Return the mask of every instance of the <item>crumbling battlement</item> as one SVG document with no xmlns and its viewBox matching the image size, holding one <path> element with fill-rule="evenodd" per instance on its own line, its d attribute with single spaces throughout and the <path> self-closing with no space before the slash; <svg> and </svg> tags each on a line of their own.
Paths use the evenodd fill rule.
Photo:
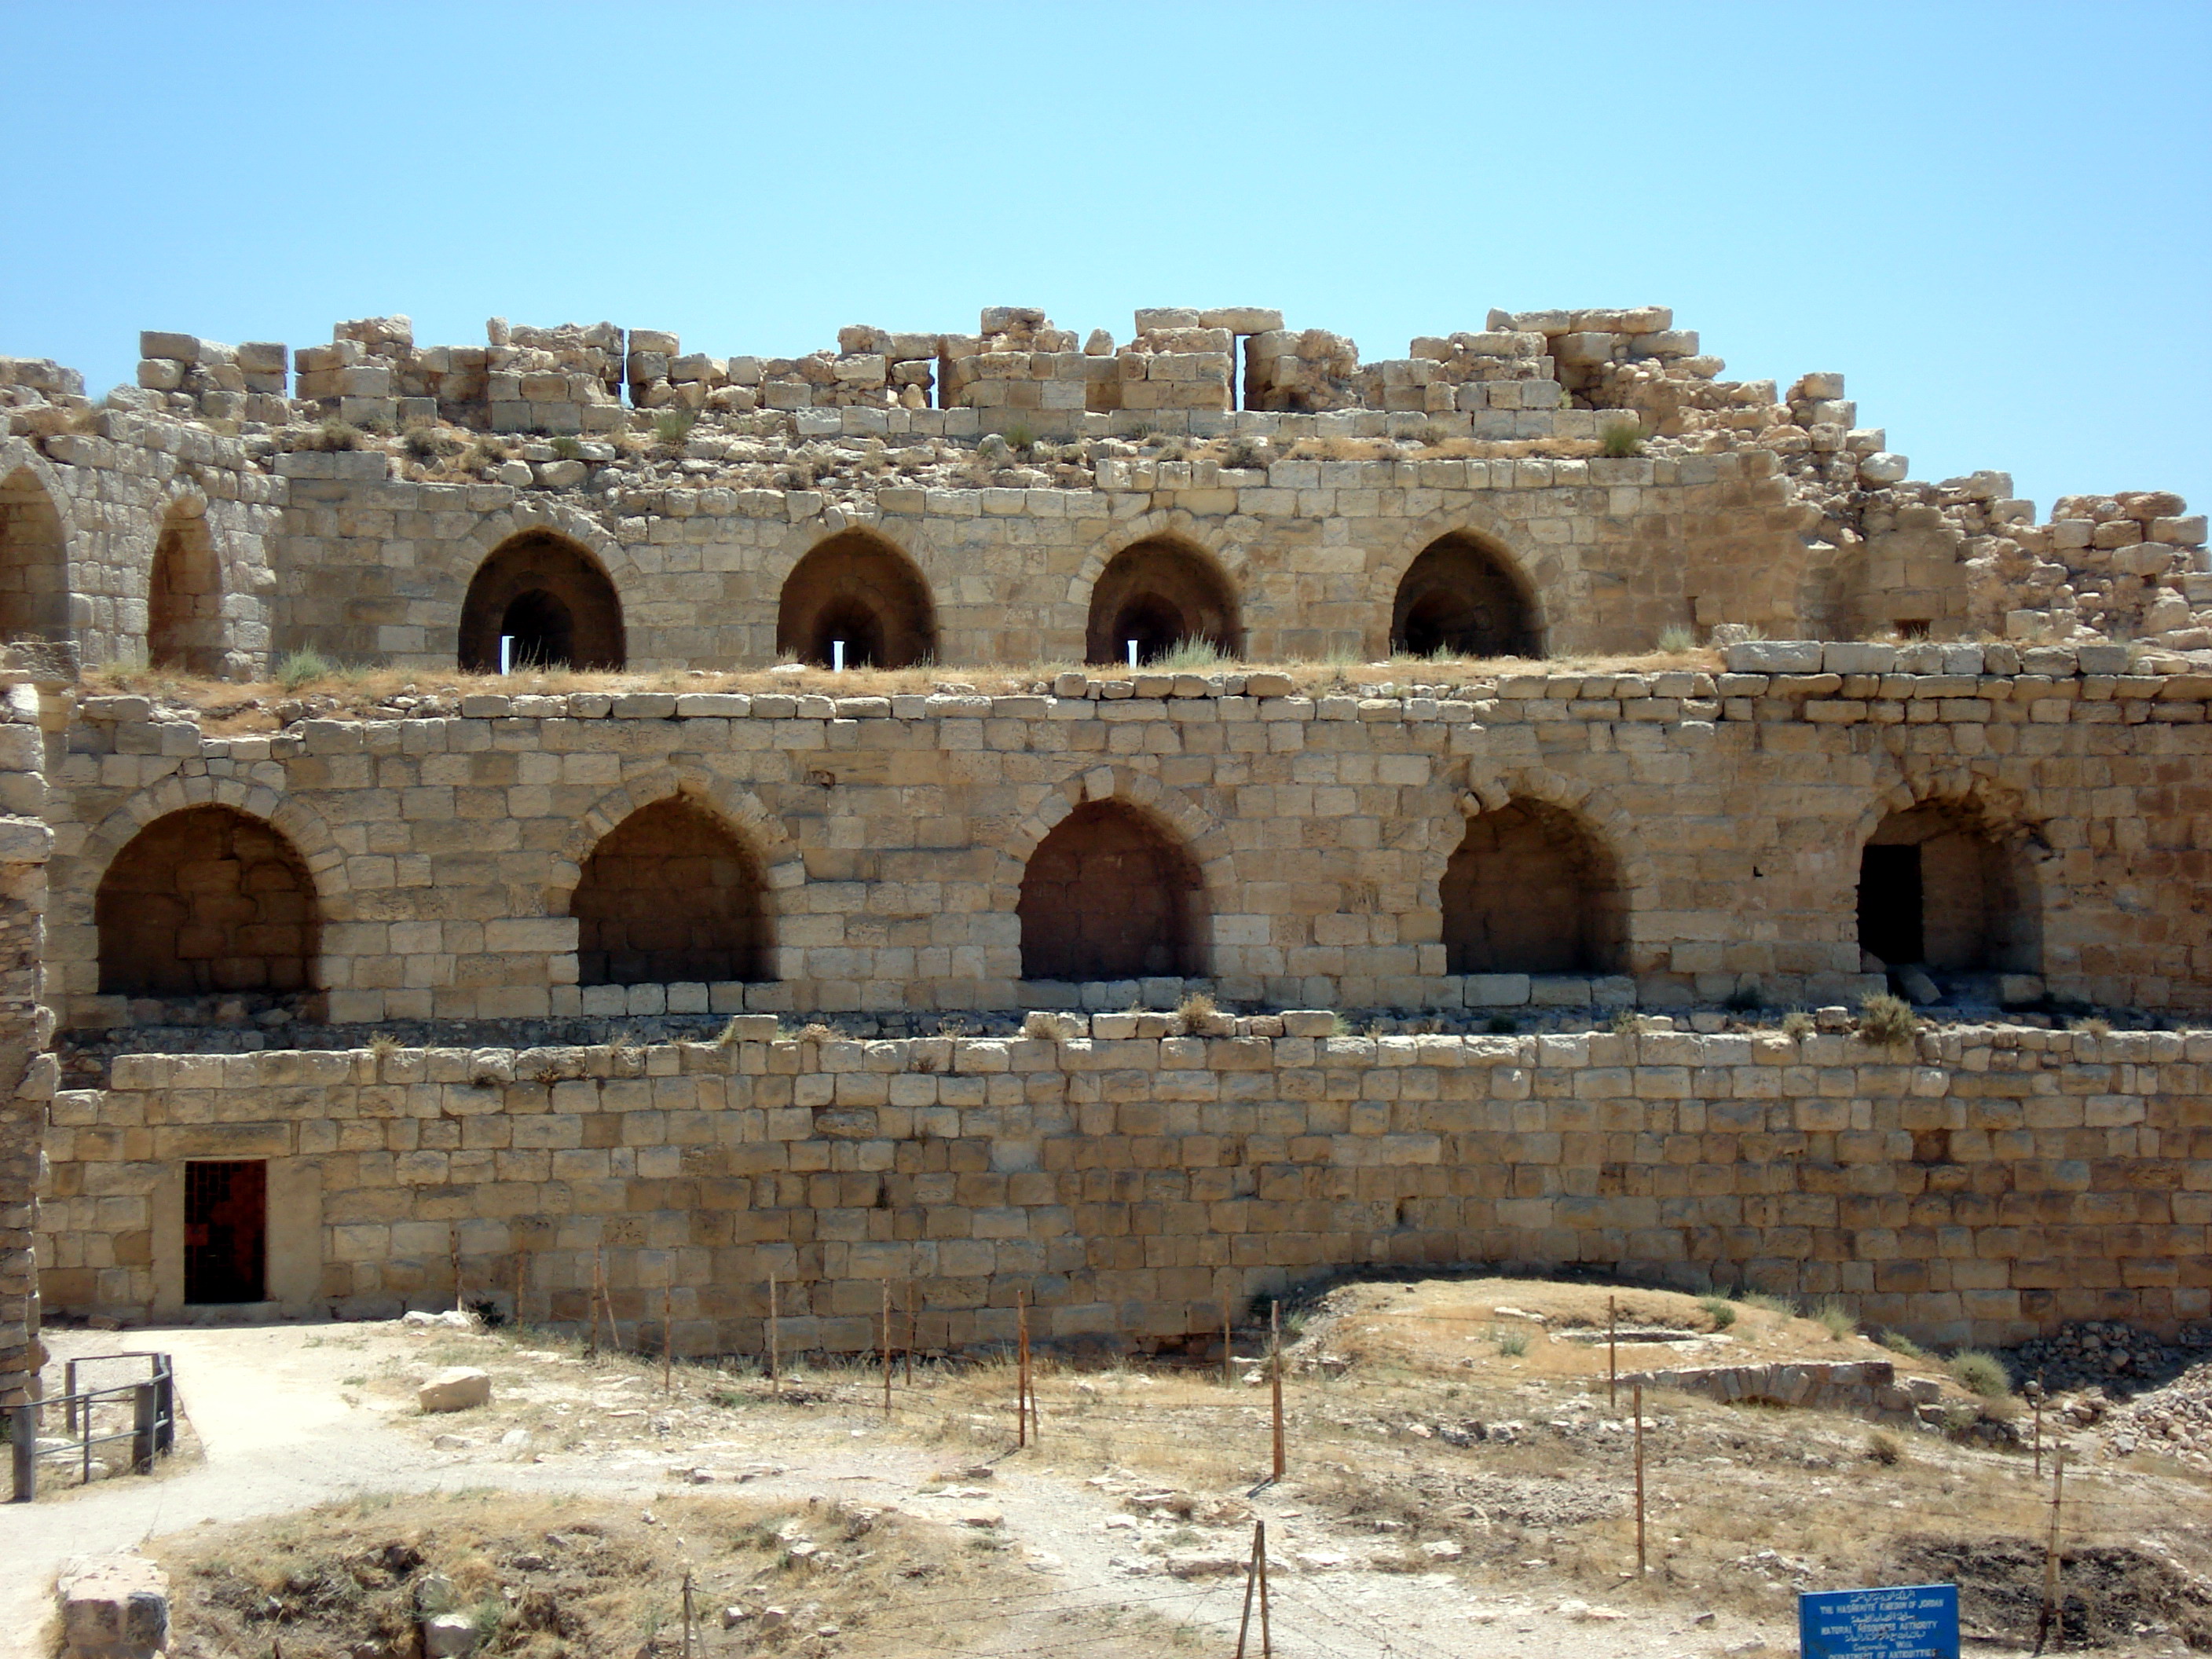
<svg viewBox="0 0 2212 1659">
<path fill-rule="evenodd" d="M 492 324 L 485 347 L 417 347 L 405 317 L 341 323 L 330 345 L 287 349 L 148 333 L 139 380 L 93 409 L 72 371 L 32 360 L 0 360 L 12 447 L 0 463 L 0 632 L 67 641 L 92 662 L 131 659 L 249 678 L 289 651 L 421 667 L 479 666 L 506 618 L 467 619 L 471 588 L 512 536 L 558 535 L 612 592 L 596 636 L 623 644 L 602 666 L 724 667 L 808 653 L 847 634 L 858 658 L 981 664 L 1156 653 L 1182 637 L 1256 659 L 1625 653 L 1740 627 L 1778 636 L 2128 640 L 2167 653 L 2212 653 L 2212 586 L 2203 518 L 2159 491 L 2065 497 L 2042 524 L 2002 472 L 1920 484 L 1827 372 L 1792 384 L 1732 382 L 1665 309 L 1492 313 L 1485 330 L 1416 338 L 1405 358 L 1363 364 L 1353 343 L 1256 308 L 1139 311 L 1132 339 L 1077 338 L 1034 308 L 989 307 L 974 336 L 842 330 L 837 350 L 786 360 L 690 353 L 669 332 Z M 1454 578 L 1493 596 L 1456 605 L 1406 588 L 1408 567 L 1455 537 L 1496 573 Z M 570 637 L 541 605 L 514 623 L 526 648 L 557 653 Z M 845 596 L 792 585 L 823 544 L 836 544 Z M 1107 568 L 1134 548 L 1176 593 L 1133 592 Z M 853 564 L 856 536 L 888 574 Z"/>
</svg>

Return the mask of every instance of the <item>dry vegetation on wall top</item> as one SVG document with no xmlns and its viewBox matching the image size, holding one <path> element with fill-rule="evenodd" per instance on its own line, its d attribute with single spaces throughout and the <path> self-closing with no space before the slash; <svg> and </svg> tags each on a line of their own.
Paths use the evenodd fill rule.
<svg viewBox="0 0 2212 1659">
<path fill-rule="evenodd" d="M 507 674 L 428 672 L 332 661 L 316 653 L 280 660 L 276 679 L 232 683 L 132 664 L 89 665 L 80 684 L 81 696 L 146 696 L 170 718 L 191 720 L 213 736 L 275 731 L 301 718 L 387 720 L 459 715 L 461 697 L 481 694 L 506 697 L 631 692 L 819 695 L 838 698 L 936 695 L 1048 696 L 1062 674 L 1081 673 L 1094 685 L 1133 681 L 1131 672 L 1064 662 L 967 668 L 927 665 L 902 669 L 852 668 L 841 672 L 807 663 L 721 671 L 671 669 L 619 672 L 532 668 Z M 1721 659 L 1712 649 L 1686 644 L 1631 656 L 1590 656 L 1528 660 L 1435 655 L 1393 657 L 1384 661 L 1249 661 L 1211 655 L 1188 666 L 1146 665 L 1135 675 L 1196 678 L 1218 696 L 1255 672 L 1281 676 L 1288 684 L 1278 696 L 1493 696 L 1498 675 L 1533 669 L 1553 675 L 1718 672 Z"/>
</svg>

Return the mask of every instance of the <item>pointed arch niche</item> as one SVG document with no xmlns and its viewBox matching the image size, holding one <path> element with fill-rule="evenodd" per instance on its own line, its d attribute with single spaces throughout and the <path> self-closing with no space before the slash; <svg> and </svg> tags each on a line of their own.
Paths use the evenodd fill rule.
<svg viewBox="0 0 2212 1659">
<path fill-rule="evenodd" d="M 1229 576 L 1212 556 L 1182 541 L 1157 536 L 1137 542 L 1113 556 L 1092 587 L 1086 633 L 1086 662 L 1127 665 L 1130 641 L 1135 641 L 1139 664 L 1157 662 L 1185 642 L 1201 642 L 1230 657 L 1240 654 L 1243 643 L 1237 597 Z"/>
<path fill-rule="evenodd" d="M 149 577 L 147 646 L 149 665 L 213 678 L 221 672 L 223 650 L 221 574 L 203 499 L 189 498 L 174 502 L 164 518 Z"/>
<path fill-rule="evenodd" d="M 1580 816 L 1546 801 L 1519 798 L 1472 817 L 1440 882 L 1443 933 L 1449 974 L 1608 974 L 1624 971 L 1627 901 L 1616 861 Z"/>
<path fill-rule="evenodd" d="M 2006 838 L 1972 805 L 1934 799 L 1885 816 L 1863 848 L 1856 904 L 1859 945 L 1889 970 L 1914 964 L 1939 972 L 2040 972 L 2041 931 L 2037 875 L 2024 838 Z"/>
<path fill-rule="evenodd" d="M 803 556 L 786 580 L 779 600 L 777 653 L 826 666 L 835 660 L 835 642 L 842 641 L 848 667 L 904 668 L 935 658 L 938 645 L 934 607 L 927 582 L 911 559 L 886 539 L 865 530 L 847 530 L 828 538 Z"/>
<path fill-rule="evenodd" d="M 1018 902 L 1024 979 L 1088 981 L 1158 976 L 1198 976 L 1204 973 L 1205 892 L 1200 872 L 1185 848 L 1154 817 L 1121 800 L 1109 799 L 1079 804 L 1044 837 L 1028 859 Z"/>
<path fill-rule="evenodd" d="M 155 819 L 121 848 L 100 883 L 94 902 L 102 994 L 182 998 L 221 993 L 298 994 L 315 988 L 321 914 L 312 877 L 291 842 L 272 825 L 225 805 L 185 807 Z"/>
<path fill-rule="evenodd" d="M 610 670 L 623 668 L 626 657 L 623 616 L 616 587 L 598 560 L 580 544 L 552 531 L 532 529 L 507 538 L 483 561 L 470 584 L 461 614 L 458 664 L 464 672 L 497 672 L 501 665 L 501 639 L 511 637 L 511 665 Z"/>
<path fill-rule="evenodd" d="M 1534 597 L 1527 581 L 1508 557 L 1471 532 L 1458 530 L 1433 541 L 1413 561 L 1398 586 L 1393 607 L 1390 637 L 1391 651 L 1418 656 L 1445 654 L 1469 658 L 1540 657 L 1544 650 Z"/>
<path fill-rule="evenodd" d="M 714 813 L 679 793 L 639 808 L 606 834 L 586 860 L 569 902 L 569 914 L 578 921 L 579 981 L 582 986 L 760 981 L 770 978 L 771 929 L 760 859 Z"/>
</svg>

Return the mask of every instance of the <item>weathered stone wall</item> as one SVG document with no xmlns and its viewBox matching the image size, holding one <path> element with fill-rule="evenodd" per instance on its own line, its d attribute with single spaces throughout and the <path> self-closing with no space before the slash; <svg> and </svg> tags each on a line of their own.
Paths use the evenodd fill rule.
<svg viewBox="0 0 2212 1659">
<path fill-rule="evenodd" d="M 271 1299 L 293 1313 L 377 1315 L 451 1302 L 456 1247 L 466 1289 L 535 1321 L 579 1322 L 599 1251 L 621 1322 L 655 1319 L 667 1284 L 683 1351 L 758 1350 L 769 1273 L 779 1277 L 786 1348 L 866 1349 L 886 1279 L 900 1307 L 917 1287 L 923 1345 L 958 1346 L 1012 1336 L 1016 1292 L 1026 1292 L 1048 1334 L 1164 1340 L 1218 1330 L 1220 1305 L 1358 1265 L 1589 1266 L 1692 1288 L 1714 1283 L 1846 1299 L 1863 1318 L 1932 1341 L 2012 1343 L 2075 1318 L 2125 1318 L 2161 1330 L 2212 1312 L 2212 1033 L 2088 1034 L 1955 1027 L 1893 1054 L 1842 1035 L 1328 1037 L 1329 1014 L 1238 1020 L 1224 1037 L 1134 1036 L 1167 1022 L 1100 1014 L 1071 1040 L 740 1041 L 629 1049 L 410 1050 L 118 1058 L 108 1088 L 57 1096 L 43 1261 L 48 1302 L 69 1312 L 170 1319 L 181 1312 L 179 1171 L 191 1158 L 270 1159 Z"/>
<path fill-rule="evenodd" d="M 52 1015 L 41 1003 L 46 866 L 53 836 L 39 817 L 43 806 L 46 728 L 65 723 L 70 705 L 49 672 L 44 694 L 33 673 L 12 661 L 0 670 L 0 1408 L 31 1398 L 41 1364 L 37 1193 L 46 1175 L 43 1148 L 48 1109 L 59 1073 L 57 1060 L 45 1050 L 55 1030 Z"/>
<path fill-rule="evenodd" d="M 936 659 L 951 665 L 1083 660 L 1093 589 L 1115 555 L 1151 538 L 1166 541 L 1224 572 L 1241 611 L 1242 654 L 1255 661 L 1388 654 L 1398 585 L 1414 559 L 1439 538 L 1469 530 L 1497 550 L 1528 587 L 1535 640 L 1546 653 L 1650 651 L 1663 627 L 1725 619 L 1795 633 L 1806 556 L 1801 533 L 1813 520 L 1763 453 L 1608 460 L 1281 460 L 1241 469 L 1209 460 L 1104 459 L 1095 488 L 933 488 L 894 483 L 840 490 L 672 487 L 624 489 L 615 499 L 485 484 L 428 483 L 388 477 L 389 456 L 292 451 L 275 459 L 289 488 L 280 547 L 276 642 L 439 672 L 455 664 L 464 597 L 476 569 L 508 537 L 538 528 L 565 535 L 599 559 L 618 592 L 634 667 L 714 667 L 773 662 L 783 584 L 809 551 L 854 527 L 872 531 L 917 570 L 936 606 Z"/>
<path fill-rule="evenodd" d="M 1083 801 L 1117 800 L 1144 816 L 1198 867 L 1196 953 L 1220 995 L 1268 1006 L 1457 1007 L 1529 1002 L 1665 1006 L 1757 994 L 1775 1006 L 1853 1000 L 1881 981 L 1863 972 L 1855 906 L 1860 849 L 1888 813 L 1942 801 L 1988 836 L 2018 874 L 2019 937 L 2039 958 L 1989 964 L 2020 975 L 2005 1001 L 2057 994 L 2112 1006 L 2212 1006 L 2210 676 L 2128 676 L 2121 647 L 2017 653 L 2009 647 L 1778 644 L 1733 647 L 1742 672 L 1507 674 L 1439 696 L 1297 697 L 1280 676 L 1062 678 L 1063 696 L 863 698 L 657 693 L 468 696 L 457 717 L 309 721 L 280 735 L 212 738 L 133 698 L 93 699 L 72 728 L 49 811 L 58 836 L 46 968 L 70 1024 L 106 1026 L 167 1017 L 100 994 L 95 895 L 118 852 L 154 819 L 190 805 L 228 805 L 277 827 L 311 872 L 323 917 L 319 980 L 336 1021 L 736 1012 L 1116 1006 L 1175 987 L 1024 983 L 1017 898 L 1032 850 Z M 758 866 L 772 983 L 580 987 L 569 896 L 593 848 L 635 810 L 679 793 L 720 820 Z M 1449 974 L 1440 886 L 1472 817 L 1520 799 L 1558 808 L 1580 824 L 1611 872 L 1602 901 L 1612 978 Z"/>
<path fill-rule="evenodd" d="M 197 658 L 194 669 L 246 679 L 266 672 L 269 664 L 270 577 L 267 544 L 276 526 L 284 482 L 249 465 L 241 441 L 169 420 L 116 411 L 87 418 L 99 431 L 64 429 L 59 410 L 44 408 L 16 417 L 22 436 L 0 436 L 0 484 L 17 480 L 50 504 L 59 521 L 60 605 L 48 621 L 9 630 L 11 637 L 35 637 L 73 646 L 86 663 L 145 661 L 155 551 L 165 526 L 185 522 L 204 530 L 219 592 L 211 599 L 221 624 L 210 634 L 221 642 Z M 20 549 L 9 542 L 0 551 L 9 561 L 46 548 Z"/>
</svg>

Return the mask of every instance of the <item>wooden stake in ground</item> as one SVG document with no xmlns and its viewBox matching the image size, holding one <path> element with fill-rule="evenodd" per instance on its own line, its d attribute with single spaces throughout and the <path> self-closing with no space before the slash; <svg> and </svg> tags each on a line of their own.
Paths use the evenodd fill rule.
<svg viewBox="0 0 2212 1659">
<path fill-rule="evenodd" d="M 780 1398 L 780 1332 L 776 1278 L 772 1272 L 768 1275 L 769 1291 L 769 1362 L 772 1394 Z"/>
<path fill-rule="evenodd" d="M 1232 1383 L 1233 1332 L 1229 1299 L 1224 1296 L 1222 1301 L 1222 1324 L 1224 1340 L 1224 1349 L 1222 1361 L 1222 1382 L 1225 1387 Z"/>
<path fill-rule="evenodd" d="M 519 1329 L 523 1322 L 523 1299 L 526 1274 L 526 1258 L 524 1253 L 518 1248 L 514 1259 L 512 1322 Z"/>
<path fill-rule="evenodd" d="M 882 1333 L 883 1412 L 887 1420 L 890 1416 L 892 1409 L 892 1358 L 891 1301 L 889 1283 L 887 1279 L 882 1285 Z"/>
<path fill-rule="evenodd" d="M 599 1291 L 606 1322 L 608 1347 L 619 1352 L 621 1346 L 618 1322 L 612 1306 L 611 1285 L 601 1264 L 599 1273 Z"/>
<path fill-rule="evenodd" d="M 1280 1334 L 1279 1304 L 1279 1300 L 1271 1304 L 1270 1325 L 1270 1360 L 1272 1404 L 1272 1480 L 1280 1480 L 1286 1472 L 1286 1460 Z"/>
<path fill-rule="evenodd" d="M 684 1659 L 690 1659 L 694 1652 L 693 1639 L 694 1620 L 693 1600 L 693 1577 L 688 1568 L 684 1577 L 682 1589 L 683 1644 L 682 1652 Z"/>
<path fill-rule="evenodd" d="M 1642 1409 L 1642 1383 L 1632 1384 L 1632 1407 L 1635 1416 L 1634 1436 L 1634 1463 L 1638 1573 L 1640 1579 L 1646 1575 L 1644 1446 L 1644 1418 Z"/>
<path fill-rule="evenodd" d="M 2055 1622 L 2058 1622 L 2059 1543 L 2066 1449 L 2063 1443 L 2057 1450 L 2054 1465 L 2054 1483 L 2045 1566 L 2043 1597 L 2034 1652 L 2040 1653 Z M 2063 1638 L 2063 1624 L 2059 1632 Z"/>
<path fill-rule="evenodd" d="M 672 1395 L 672 1292 L 670 1285 L 665 1279 L 662 1303 L 662 1330 L 664 1395 Z"/>
<path fill-rule="evenodd" d="M 1018 1321 L 1018 1447 L 1025 1447 L 1029 1442 L 1030 1404 L 1030 1349 L 1025 1291 L 1017 1291 Z"/>
<path fill-rule="evenodd" d="M 1615 1297 L 1608 1295 L 1608 1409 L 1617 1409 L 1618 1364 L 1617 1359 L 1617 1311 Z"/>
<path fill-rule="evenodd" d="M 592 1278 L 587 1290 L 587 1317 L 589 1328 L 586 1358 L 596 1358 L 599 1352 L 601 1290 L 604 1281 L 603 1249 L 595 1246 Z"/>
<path fill-rule="evenodd" d="M 904 1350 L 903 1364 L 905 1384 L 912 1388 L 914 1352 L 918 1341 L 918 1297 L 916 1282 L 909 1277 L 907 1302 L 908 1318 L 908 1340 Z"/>
<path fill-rule="evenodd" d="M 1264 1519 L 1255 1519 L 1254 1541 L 1238 1638 L 1237 1659 L 1246 1659 L 1248 1638 L 1255 1591 L 1260 1609 L 1262 1643 L 1261 1659 L 1272 1659 L 1272 1649 Z"/>
</svg>

